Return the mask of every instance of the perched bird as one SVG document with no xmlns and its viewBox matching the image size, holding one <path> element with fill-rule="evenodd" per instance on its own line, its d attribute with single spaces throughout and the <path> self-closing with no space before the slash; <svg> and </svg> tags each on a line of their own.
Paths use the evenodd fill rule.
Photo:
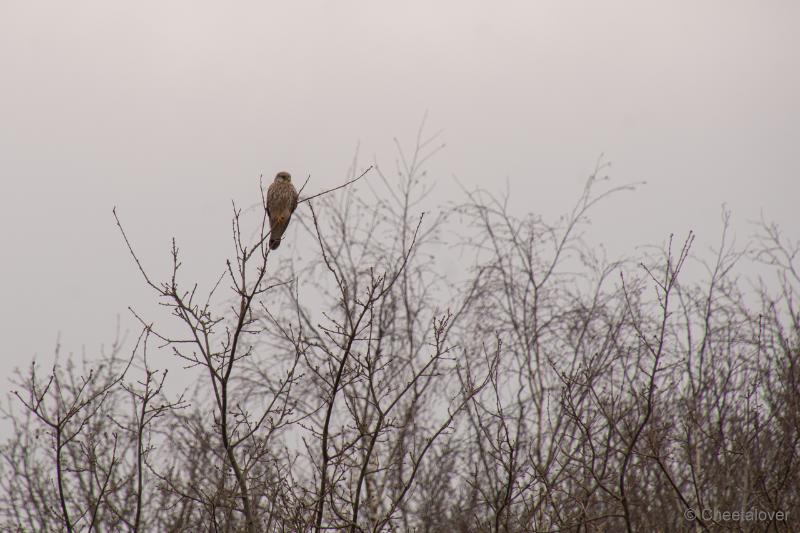
<svg viewBox="0 0 800 533">
<path fill-rule="evenodd" d="M 269 187 L 267 191 L 266 204 L 267 214 L 269 218 L 271 233 L 270 235 L 269 246 L 272 250 L 277 249 L 281 242 L 282 237 L 288 225 L 292 214 L 297 207 L 298 199 L 298 194 L 291 182 L 291 175 L 287 172 L 279 172 L 276 176 L 274 181 Z"/>
</svg>

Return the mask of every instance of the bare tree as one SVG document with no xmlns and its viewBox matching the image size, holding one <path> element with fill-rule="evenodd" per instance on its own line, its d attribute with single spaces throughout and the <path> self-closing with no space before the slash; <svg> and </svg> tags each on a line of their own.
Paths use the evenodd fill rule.
<svg viewBox="0 0 800 533">
<path fill-rule="evenodd" d="M 173 324 L 134 314 L 143 329 L 124 358 L 121 341 L 95 359 L 58 358 L 46 372 L 37 362 L 18 374 L 16 390 L 4 410 L 15 432 L 0 448 L 0 528 L 19 531 L 227 531 L 473 532 L 798 530 L 800 502 L 800 336 L 798 244 L 763 220 L 754 239 L 741 249 L 733 245 L 729 212 L 723 211 L 721 240 L 711 253 L 700 250 L 693 232 L 627 258 L 609 259 L 585 237 L 590 214 L 610 195 L 631 193 L 639 184 L 614 186 L 605 177 L 609 165 L 599 161 L 574 205 L 554 222 L 533 214 L 515 216 L 509 205 L 510 192 L 467 190 L 455 205 L 436 206 L 428 163 L 442 147 L 439 134 L 427 135 L 423 121 L 411 150 L 396 142 L 396 161 L 390 172 L 377 162 L 360 173 L 357 158 L 339 188 L 302 196 L 281 252 L 271 252 L 265 205 L 233 210 L 232 231 L 235 252 L 205 293 L 183 279 L 179 249 L 173 240 L 171 271 L 164 282 L 148 274 L 114 211 L 122 236 L 146 286 L 174 318 Z M 192 390 L 172 395 L 165 371 L 150 367 L 154 340 L 200 378 Z M 759 279 L 743 274 L 758 266 Z"/>
</svg>

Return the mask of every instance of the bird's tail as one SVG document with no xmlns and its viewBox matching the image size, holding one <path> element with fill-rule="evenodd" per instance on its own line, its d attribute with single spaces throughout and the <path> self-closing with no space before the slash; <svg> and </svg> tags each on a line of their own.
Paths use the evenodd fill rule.
<svg viewBox="0 0 800 533">
<path fill-rule="evenodd" d="M 270 221 L 271 223 L 271 233 L 269 242 L 269 246 L 271 250 L 277 249 L 281 243 L 282 237 L 288 224 L 288 219 L 283 216 L 279 215 Z"/>
</svg>

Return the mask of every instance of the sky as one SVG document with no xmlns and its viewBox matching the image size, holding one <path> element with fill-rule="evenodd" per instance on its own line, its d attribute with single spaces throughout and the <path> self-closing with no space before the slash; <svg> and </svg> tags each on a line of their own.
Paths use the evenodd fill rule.
<svg viewBox="0 0 800 533">
<path fill-rule="evenodd" d="M 151 311 L 154 304 L 125 248 L 111 213 L 115 206 L 145 266 L 158 278 L 168 273 L 170 238 L 178 238 L 189 278 L 210 285 L 231 253 L 230 230 L 231 201 L 244 207 L 258 203 L 259 179 L 287 169 L 296 177 L 312 176 L 307 189 L 313 193 L 343 182 L 358 146 L 360 166 L 394 160 L 393 138 L 410 145 L 425 113 L 429 132 L 439 131 L 447 146 L 429 164 L 440 198 L 458 199 L 459 183 L 500 193 L 509 188 L 513 212 L 555 216 L 570 209 L 600 154 L 614 165 L 608 172 L 615 185 L 646 180 L 646 185 L 608 200 L 593 216 L 592 237 L 616 254 L 635 254 L 638 247 L 695 230 L 699 249 L 706 249 L 719 241 L 721 204 L 731 209 L 737 237 L 745 241 L 761 214 L 800 238 L 796 213 L 800 189 L 800 3 L 791 0 L 701 1 L 356 2 L 352 1 L 262 2 L 69 2 L 0 0 L 0 284 L 1 392 L 9 391 L 8 376 L 34 358 L 50 362 L 58 338 L 64 352 L 93 354 L 113 339 L 116 325 L 136 336 L 128 306 Z"/>
</svg>

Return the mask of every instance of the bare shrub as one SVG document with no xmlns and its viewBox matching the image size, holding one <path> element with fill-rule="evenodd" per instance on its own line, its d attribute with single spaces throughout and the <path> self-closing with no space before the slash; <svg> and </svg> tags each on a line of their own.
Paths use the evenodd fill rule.
<svg viewBox="0 0 800 533">
<path fill-rule="evenodd" d="M 599 162 L 572 209 L 556 221 L 510 213 L 507 198 L 485 190 L 466 190 L 458 204 L 424 211 L 434 183 L 425 166 L 443 145 L 421 127 L 412 151 L 398 144 L 393 178 L 377 163 L 360 174 L 354 167 L 341 187 L 302 198 L 292 223 L 300 254 L 291 255 L 292 244 L 269 251 L 265 205 L 244 211 L 234 207 L 232 229 L 235 253 L 206 294 L 183 280 L 178 245 L 172 242 L 172 270 L 165 282 L 152 279 L 116 220 L 148 289 L 174 315 L 174 324 L 154 324 L 136 313 L 143 331 L 124 358 L 121 343 L 82 366 L 60 356 L 46 372 L 36 363 L 18 375 L 6 412 L 15 432 L 0 448 L 0 525 L 18 531 L 397 531 L 460 532 L 754 530 L 797 531 L 799 523 L 800 335 L 798 246 L 766 221 L 743 250 L 731 245 L 728 213 L 724 211 L 722 237 L 711 259 L 696 250 L 695 236 L 669 237 L 663 246 L 636 257 L 610 260 L 584 238 L 589 215 L 608 195 L 629 193 L 637 184 L 612 187 L 604 178 L 607 166 Z M 166 372 L 150 368 L 148 352 L 154 340 L 202 377 L 190 394 L 169 396 Z M 741 274 L 743 263 L 760 265 L 764 278 L 755 281 Z M 725 511 L 758 511 L 758 519 L 722 517 Z M 459 273 L 444 265 L 448 254 L 462 258 Z"/>
</svg>

